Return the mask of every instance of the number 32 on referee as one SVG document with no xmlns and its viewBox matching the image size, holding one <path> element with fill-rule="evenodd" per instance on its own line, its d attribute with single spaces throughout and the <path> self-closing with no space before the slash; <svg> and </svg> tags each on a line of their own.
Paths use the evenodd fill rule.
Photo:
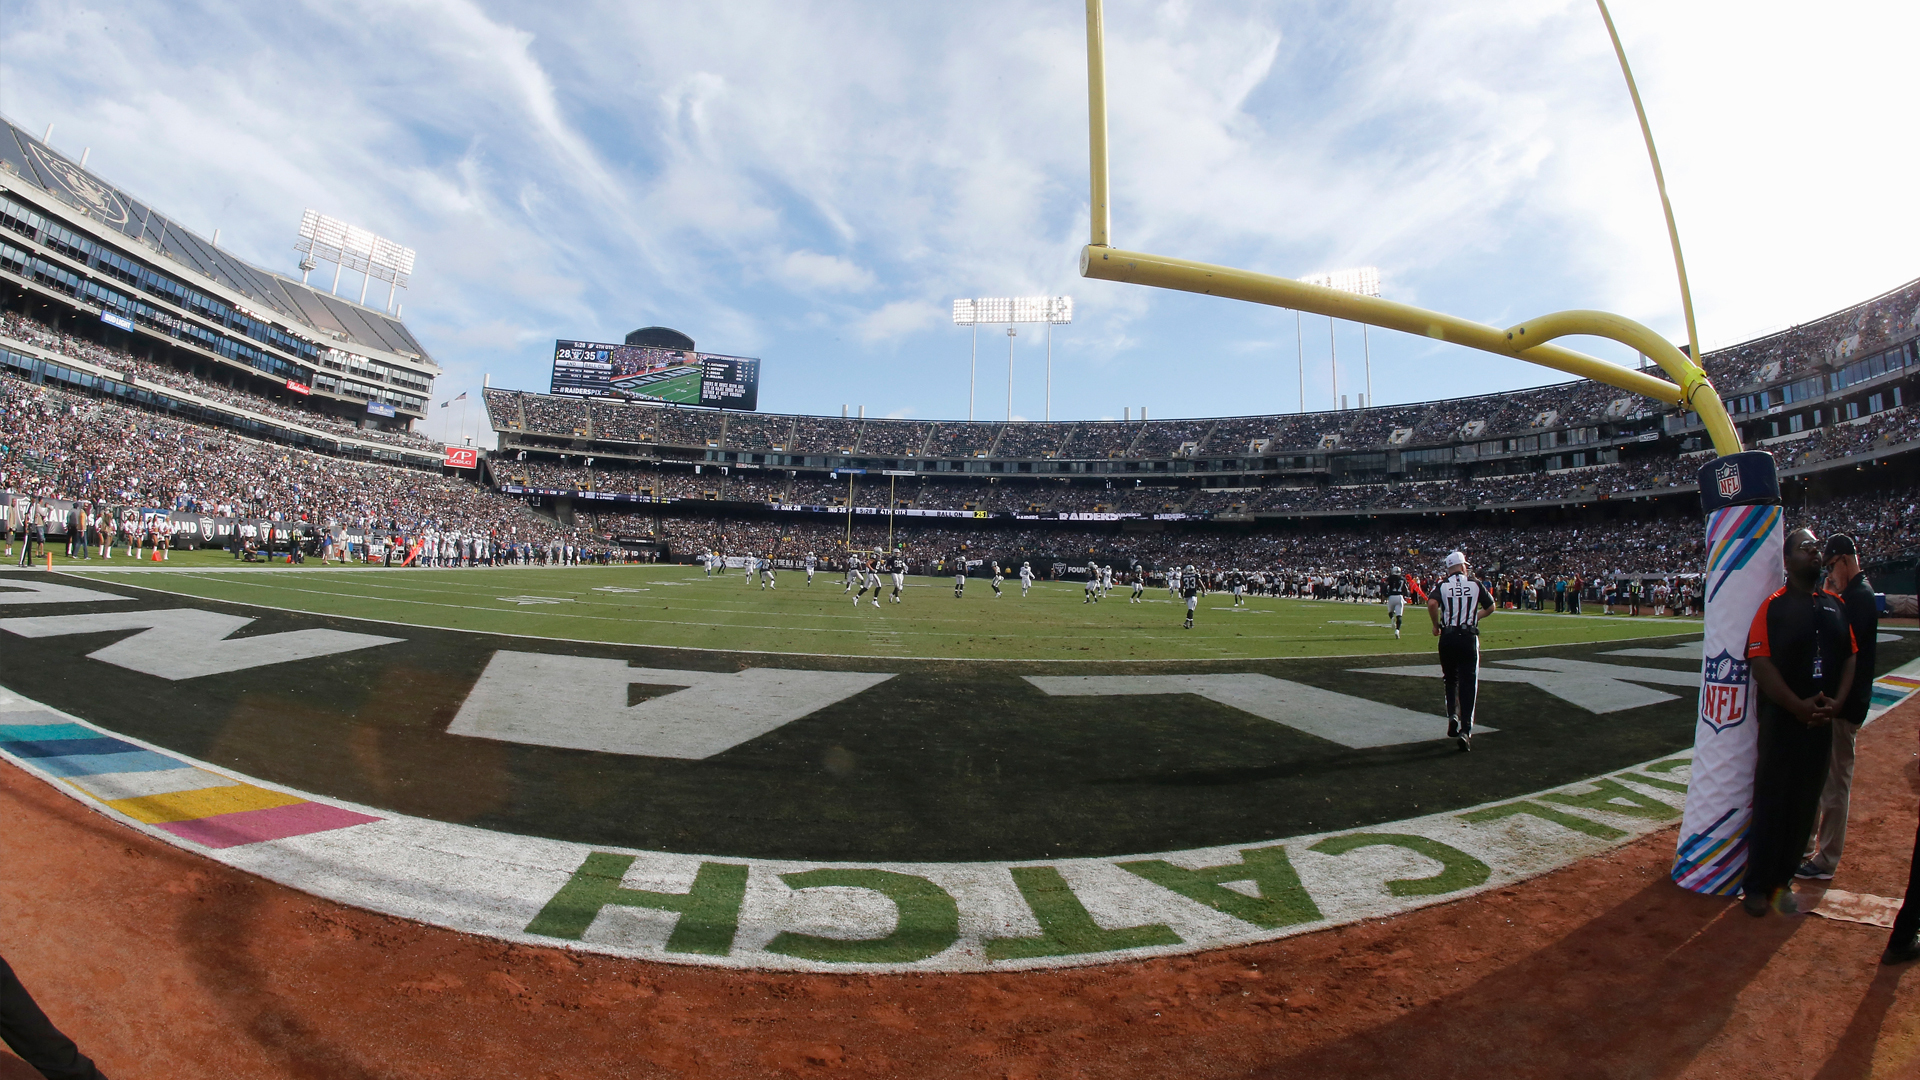
<svg viewBox="0 0 1920 1080">
<path fill-rule="evenodd" d="M 1479 656 L 1479 621 L 1496 606 L 1490 592 L 1484 585 L 1468 576 L 1467 560 L 1461 551 L 1451 552 L 1445 559 L 1446 578 L 1426 598 L 1434 634 L 1440 638 L 1438 650 L 1445 687 L 1449 738 L 1455 739 L 1460 751 L 1470 751 L 1476 698 Z"/>
</svg>

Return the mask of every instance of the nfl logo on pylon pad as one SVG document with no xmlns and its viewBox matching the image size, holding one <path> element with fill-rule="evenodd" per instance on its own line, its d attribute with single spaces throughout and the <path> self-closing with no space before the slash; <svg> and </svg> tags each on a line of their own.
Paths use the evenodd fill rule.
<svg viewBox="0 0 1920 1080">
<path fill-rule="evenodd" d="M 1730 462 L 1721 466 L 1717 472 L 1716 477 L 1719 495 L 1722 499 L 1729 500 L 1736 498 L 1741 490 L 1740 470 L 1737 464 Z"/>
<path fill-rule="evenodd" d="M 1700 700 L 1700 718 L 1717 732 L 1738 726 L 1747 719 L 1750 669 L 1746 660 L 1723 650 L 1704 661 L 1702 690 Z"/>
</svg>

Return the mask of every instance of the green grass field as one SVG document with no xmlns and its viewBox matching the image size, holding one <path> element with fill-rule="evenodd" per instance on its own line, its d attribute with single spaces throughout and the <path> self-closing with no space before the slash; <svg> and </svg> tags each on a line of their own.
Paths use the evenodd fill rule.
<svg viewBox="0 0 1920 1080">
<path fill-rule="evenodd" d="M 762 591 L 736 569 L 716 578 L 688 566 L 431 570 L 240 566 L 221 552 L 179 552 L 164 571 L 96 573 L 104 566 L 54 559 L 56 568 L 100 580 L 210 599 L 424 626 L 601 642 L 764 652 L 955 659 L 1066 660 L 1193 660 L 1407 653 L 1431 655 L 1433 644 L 1424 607 L 1410 607 L 1401 640 L 1395 641 L 1382 605 L 1253 598 L 1237 611 L 1226 594 L 1201 598 L 1194 631 L 1181 629 L 1184 606 L 1162 589 L 1149 589 L 1143 604 L 1129 604 L 1125 588 L 1096 605 L 1083 604 L 1079 583 L 1041 583 L 1024 599 L 1011 578 L 997 601 L 987 580 L 971 579 L 962 600 L 953 598 L 950 578 L 909 577 L 903 604 L 853 604 L 839 575 L 821 572 L 810 589 L 802 572 L 782 571 L 774 591 Z M 1699 619 L 1605 617 L 1501 612 L 1489 617 L 1482 632 L 1485 650 L 1700 633 Z"/>
<path fill-rule="evenodd" d="M 624 387 L 628 392 L 640 395 L 647 399 L 679 404 L 700 404 L 702 369 L 696 365 L 683 369 L 676 369 L 682 373 L 640 384 Z"/>
</svg>

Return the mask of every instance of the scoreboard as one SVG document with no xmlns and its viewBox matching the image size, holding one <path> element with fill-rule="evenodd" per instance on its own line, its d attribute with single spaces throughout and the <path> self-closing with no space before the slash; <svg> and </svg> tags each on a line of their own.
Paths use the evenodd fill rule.
<svg viewBox="0 0 1920 1080">
<path fill-rule="evenodd" d="M 550 393 L 582 397 L 613 397 L 687 405 L 700 405 L 748 411 L 757 409 L 759 359 L 652 347 L 558 339 L 555 346 Z"/>
<path fill-rule="evenodd" d="M 760 360 L 703 353 L 698 355 L 702 364 L 700 404 L 742 410 L 755 410 L 757 406 L 757 391 Z"/>
</svg>

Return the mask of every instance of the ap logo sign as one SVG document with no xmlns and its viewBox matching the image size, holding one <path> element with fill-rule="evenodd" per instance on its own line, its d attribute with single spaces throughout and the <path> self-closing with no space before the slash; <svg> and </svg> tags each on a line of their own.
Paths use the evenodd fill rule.
<svg viewBox="0 0 1920 1080">
<path fill-rule="evenodd" d="M 1723 651 L 1706 659 L 1703 671 L 1704 677 L 1701 696 L 1700 718 L 1718 732 L 1743 724 L 1748 715 L 1749 666 L 1745 659 Z"/>
</svg>

